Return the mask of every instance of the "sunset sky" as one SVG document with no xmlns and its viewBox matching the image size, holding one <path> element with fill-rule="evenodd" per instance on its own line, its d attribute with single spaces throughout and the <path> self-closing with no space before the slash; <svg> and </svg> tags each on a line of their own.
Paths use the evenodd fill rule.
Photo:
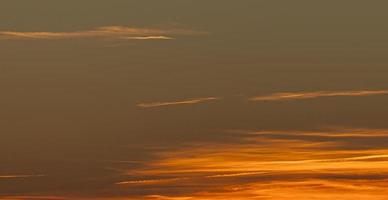
<svg viewBox="0 0 388 200">
<path fill-rule="evenodd" d="M 1 0 L 0 8 L 0 200 L 334 200 L 388 200 L 388 35 L 388 1 L 345 0 L 327 1 L 293 0 L 263 1 L 257 0 L 84 0 Z"/>
</svg>

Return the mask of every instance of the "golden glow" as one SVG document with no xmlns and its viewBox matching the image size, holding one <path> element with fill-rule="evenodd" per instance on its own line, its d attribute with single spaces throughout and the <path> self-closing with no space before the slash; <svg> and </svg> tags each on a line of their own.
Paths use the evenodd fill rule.
<svg viewBox="0 0 388 200">
<path fill-rule="evenodd" d="M 128 184 L 147 184 L 156 186 L 181 185 L 201 187 L 201 191 L 191 192 L 180 196 L 156 194 L 157 195 L 140 197 L 137 199 L 154 200 L 169 200 L 180 199 L 209 200 L 228 199 L 232 200 L 258 199 L 280 200 L 289 199 L 300 199 L 305 200 L 310 199 L 327 200 L 335 198 L 349 200 L 355 196 L 359 199 L 366 200 L 381 200 L 386 199 L 388 183 L 388 158 L 388 149 L 384 148 L 369 149 L 359 148 L 354 144 L 353 149 L 347 149 L 345 141 L 350 142 L 356 138 L 373 139 L 387 136 L 388 130 L 380 129 L 332 129 L 328 131 L 238 131 L 235 133 L 243 135 L 244 139 L 242 143 L 197 145 L 169 152 L 161 152 L 157 154 L 159 159 L 148 163 L 141 169 L 128 171 L 127 175 L 134 174 L 140 177 L 176 177 L 164 179 L 129 181 Z M 284 135 L 286 138 L 277 138 Z M 331 141 L 324 141 L 325 138 Z"/>
</svg>

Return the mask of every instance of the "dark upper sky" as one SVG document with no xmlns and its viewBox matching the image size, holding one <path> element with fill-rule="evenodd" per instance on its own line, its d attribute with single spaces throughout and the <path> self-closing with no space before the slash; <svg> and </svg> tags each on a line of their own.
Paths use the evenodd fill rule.
<svg viewBox="0 0 388 200">
<path fill-rule="evenodd" d="M 210 1 L 188 0 L 109 0 L 56 1 L 48 0 L 2 0 L 0 11 L 0 199 L 131 199 L 169 200 L 173 199 L 214 200 L 229 197 L 236 199 L 268 199 L 281 200 L 293 194 L 295 199 L 317 199 L 347 198 L 346 194 L 356 194 L 362 199 L 384 199 L 384 181 L 388 178 L 380 174 L 387 172 L 388 138 L 387 114 L 388 86 L 387 50 L 388 46 L 387 3 L 383 1 L 297 1 L 217 0 Z M 295 190 L 289 189 L 289 185 L 298 185 Z M 310 191 L 318 184 L 317 193 Z"/>
</svg>

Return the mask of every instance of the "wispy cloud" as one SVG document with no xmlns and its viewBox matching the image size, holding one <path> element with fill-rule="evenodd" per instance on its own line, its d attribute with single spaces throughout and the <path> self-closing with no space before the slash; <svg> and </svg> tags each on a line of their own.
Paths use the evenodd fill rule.
<svg viewBox="0 0 388 200">
<path fill-rule="evenodd" d="M 88 196 L 70 196 L 72 195 L 65 196 L 67 195 L 62 196 L 44 195 L 26 195 L 22 196 L 7 196 L 1 197 L 0 195 L 0 200 L 139 200 L 138 198 L 124 197 L 108 197 Z"/>
<path fill-rule="evenodd" d="M 303 130 L 305 131 L 291 130 L 263 130 L 259 131 L 239 130 L 231 130 L 232 133 L 261 136 L 285 136 L 302 137 L 306 136 L 309 137 L 332 138 L 361 138 L 366 137 L 364 138 L 381 137 L 388 137 L 388 129 L 364 129 L 358 128 L 360 129 L 354 128 L 328 128 L 327 130 L 309 131 Z"/>
<path fill-rule="evenodd" d="M 126 39 L 133 40 L 131 39 L 138 40 L 170 40 L 174 39 L 174 38 L 166 36 L 139 36 L 135 37 L 126 37 L 122 39 Z"/>
<path fill-rule="evenodd" d="M 252 101 L 281 101 L 290 100 L 307 99 L 311 99 L 325 97 L 341 97 L 339 96 L 347 97 L 345 96 L 352 97 L 370 96 L 375 95 L 386 95 L 388 94 L 388 90 L 362 90 L 360 91 L 327 91 L 305 92 L 293 92 L 277 93 L 266 95 L 260 96 L 256 96 L 249 99 Z"/>
<path fill-rule="evenodd" d="M 0 179 L 8 179 L 23 178 L 29 178 L 38 177 L 42 177 L 46 175 L 37 174 L 39 175 L 0 175 Z"/>
<path fill-rule="evenodd" d="M 131 185 L 129 184 L 135 185 L 139 185 L 156 184 L 160 184 L 172 182 L 182 180 L 185 178 L 167 178 L 165 179 L 160 179 L 140 180 L 124 181 L 118 182 L 115 184 L 120 185 Z"/>
<path fill-rule="evenodd" d="M 137 107 L 148 108 L 158 107 L 169 106 L 178 105 L 191 104 L 195 104 L 204 103 L 210 101 L 218 100 L 221 98 L 217 97 L 208 97 L 204 98 L 198 98 L 183 100 L 175 101 L 157 102 L 145 103 L 141 103 L 137 104 Z"/>
<path fill-rule="evenodd" d="M 14 200 L 29 199 L 65 200 L 69 199 L 104 200 L 220 200 L 228 199 L 239 200 L 251 199 L 256 200 L 274 200 L 295 199 L 306 200 L 310 199 L 325 200 L 337 199 L 352 200 L 356 197 L 361 200 L 385 200 L 388 183 L 388 146 L 384 141 L 380 147 L 374 143 L 388 140 L 388 129 L 332 128 L 324 128 L 317 130 L 281 130 L 231 131 L 238 140 L 209 143 L 196 143 L 192 145 L 185 145 L 176 149 L 166 149 L 152 153 L 152 159 L 143 161 L 138 165 L 129 167 L 126 172 L 119 171 L 120 176 L 116 177 L 112 183 L 107 196 L 101 197 L 88 196 L 84 197 L 70 196 L 24 196 L 4 197 L 0 199 Z M 379 148 L 366 148 L 369 144 Z"/>
<path fill-rule="evenodd" d="M 165 29 L 139 28 L 119 26 L 107 26 L 105 27 L 101 27 L 89 30 L 76 31 L 62 32 L 52 32 L 48 31 L 36 32 L 10 31 L 0 31 L 0 39 L 15 40 L 25 39 L 46 40 L 71 39 L 94 38 L 109 38 L 131 40 L 168 40 L 172 39 L 177 35 L 195 35 L 202 34 L 205 32 L 189 30 L 181 29 Z"/>
<path fill-rule="evenodd" d="M 1 200 L 66 200 L 75 199 L 73 198 L 63 196 L 7 196 L 3 197 L 0 197 Z M 78 199 L 77 197 L 76 199 Z"/>
<path fill-rule="evenodd" d="M 231 142 L 189 146 L 176 150 L 156 153 L 156 159 L 148 162 L 138 169 L 133 169 L 126 175 L 133 174 L 150 178 L 143 181 L 130 181 L 129 185 L 140 185 L 145 184 L 151 188 L 157 188 L 158 194 L 138 197 L 143 200 L 159 200 L 187 199 L 210 200 L 233 199 L 241 200 L 250 199 L 266 199 L 281 200 L 292 197 L 294 199 L 312 199 L 327 200 L 335 198 L 351 200 L 355 195 L 361 199 L 383 200 L 388 178 L 388 145 L 373 150 L 356 144 L 361 140 L 364 146 L 388 138 L 388 130 L 382 129 L 331 128 L 326 130 L 302 131 L 280 130 L 258 131 L 235 131 L 236 136 L 243 140 Z M 121 185 L 126 186 L 125 182 Z"/>
</svg>

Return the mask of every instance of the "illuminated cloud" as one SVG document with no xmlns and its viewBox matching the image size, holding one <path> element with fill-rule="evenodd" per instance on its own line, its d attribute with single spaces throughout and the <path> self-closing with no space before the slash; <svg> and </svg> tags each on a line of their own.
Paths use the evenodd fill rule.
<svg viewBox="0 0 388 200">
<path fill-rule="evenodd" d="M 268 173 L 266 172 L 244 172 L 240 173 L 235 173 L 223 174 L 219 174 L 207 176 L 207 178 L 217 178 L 232 177 L 249 176 L 263 174 Z"/>
<path fill-rule="evenodd" d="M 189 197 L 191 196 L 185 197 L 187 196 L 183 197 L 182 196 L 180 197 L 165 196 L 161 195 L 149 195 L 145 197 L 145 199 L 152 200 L 190 200 L 195 198 L 193 197 Z"/>
<path fill-rule="evenodd" d="M 125 185 L 134 184 L 138 185 L 139 184 L 143 185 L 152 184 L 160 184 L 172 182 L 180 180 L 182 180 L 182 178 L 172 178 L 170 179 L 162 179 L 146 180 L 138 180 L 128 181 L 124 181 L 116 183 L 118 185 Z"/>
<path fill-rule="evenodd" d="M 176 101 L 162 102 L 145 103 L 141 103 L 137 104 L 138 107 L 147 108 L 157 107 L 168 106 L 178 105 L 191 104 L 195 104 L 204 103 L 210 101 L 218 100 L 221 98 L 215 97 L 208 97 L 204 98 L 199 98 Z"/>
<path fill-rule="evenodd" d="M 99 38 L 111 38 L 115 39 L 136 40 L 168 40 L 173 39 L 173 36 L 178 35 L 195 35 L 202 34 L 205 32 L 187 30 L 179 29 L 173 29 L 169 30 L 165 29 L 157 29 L 137 28 L 118 26 L 108 26 L 106 27 L 100 27 L 95 29 L 79 31 L 67 32 L 28 32 L 6 31 L 0 31 L 0 39 L 16 40 L 25 39 L 45 40 L 64 39 L 76 39 Z"/>
<path fill-rule="evenodd" d="M 23 178 L 27 178 L 38 177 L 42 177 L 46 175 L 0 175 L 0 179 L 8 179 Z"/>
<path fill-rule="evenodd" d="M 4 197 L 0 197 L 0 199 L 5 200 L 68 200 L 72 199 L 68 197 L 56 196 L 8 196 Z"/>
<path fill-rule="evenodd" d="M 150 177 L 149 181 L 145 180 L 146 186 L 159 191 L 153 195 L 147 195 L 137 198 L 143 200 L 171 200 L 178 199 L 211 200 L 231 199 L 236 200 L 254 199 L 261 200 L 307 199 L 328 200 L 333 198 L 351 200 L 356 196 L 362 200 L 385 200 L 388 176 L 388 145 L 375 149 L 368 149 L 363 146 L 358 148 L 357 143 L 360 138 L 365 145 L 375 142 L 375 140 L 388 139 L 388 129 L 365 129 L 339 128 L 319 131 L 237 131 L 233 133 L 242 138 L 241 142 L 207 144 L 190 146 L 171 151 L 156 153 L 157 159 L 151 160 L 142 167 L 129 171 L 127 175 L 136 174 L 135 177 Z M 129 185 L 141 185 L 143 181 L 132 181 Z"/>
<path fill-rule="evenodd" d="M 32 195 L 28 196 L 26 195 L 24 196 L 8 196 L 0 197 L 0 200 L 136 200 L 135 198 L 119 197 L 95 197 L 75 196 L 61 196 L 41 195 Z"/>
<path fill-rule="evenodd" d="M 95 197 L 75 196 L 51 196 L 47 195 L 47 196 L 42 195 L 38 196 L 30 195 L 32 196 L 8 196 L 0 197 L 0 200 L 188 200 L 194 198 L 192 197 L 177 197 L 158 195 L 148 195 L 140 197 Z"/>
<path fill-rule="evenodd" d="M 166 36 L 140 36 L 136 37 L 126 37 L 122 39 L 126 39 L 133 40 L 131 39 L 138 40 L 170 40 L 174 39 L 174 38 Z"/>
<path fill-rule="evenodd" d="M 283 131 L 277 130 L 258 131 L 240 130 L 233 130 L 229 132 L 245 135 L 268 136 L 288 136 L 301 137 L 305 136 L 310 137 L 333 138 L 361 138 L 366 137 L 364 138 L 379 137 L 388 137 L 388 129 L 364 129 L 344 128 L 339 129 L 331 129 L 318 131 L 314 131 L 282 130 Z"/>
<path fill-rule="evenodd" d="M 227 142 L 221 142 L 186 145 L 173 149 L 165 148 L 159 151 L 153 152 L 152 159 L 141 161 L 127 161 L 109 162 L 122 166 L 131 166 L 124 171 L 120 170 L 115 173 L 120 174 L 112 181 L 110 188 L 104 188 L 107 196 L 54 196 L 46 195 L 38 196 L 6 197 L 0 198 L 9 200 L 30 199 L 62 200 L 73 199 L 98 200 L 102 199 L 111 200 L 222 200 L 226 199 L 241 200 L 251 199 L 256 200 L 312 199 L 323 200 L 339 199 L 353 200 L 355 195 L 359 200 L 381 200 L 386 199 L 386 189 L 388 185 L 388 145 L 383 142 L 382 146 L 374 145 L 379 148 L 366 148 L 364 147 L 388 139 L 388 129 L 329 128 L 319 130 L 265 130 L 251 131 L 241 130 L 229 132 L 240 139 Z"/>
<path fill-rule="evenodd" d="M 298 92 L 280 93 L 276 93 L 268 95 L 260 96 L 258 96 L 250 98 L 251 101 L 279 101 L 290 100 L 307 99 L 311 99 L 325 97 L 342 97 L 340 96 L 347 97 L 345 96 L 352 97 L 370 96 L 375 95 L 386 95 L 388 94 L 388 90 L 365 90 L 361 91 L 328 91 L 306 92 Z"/>
</svg>

